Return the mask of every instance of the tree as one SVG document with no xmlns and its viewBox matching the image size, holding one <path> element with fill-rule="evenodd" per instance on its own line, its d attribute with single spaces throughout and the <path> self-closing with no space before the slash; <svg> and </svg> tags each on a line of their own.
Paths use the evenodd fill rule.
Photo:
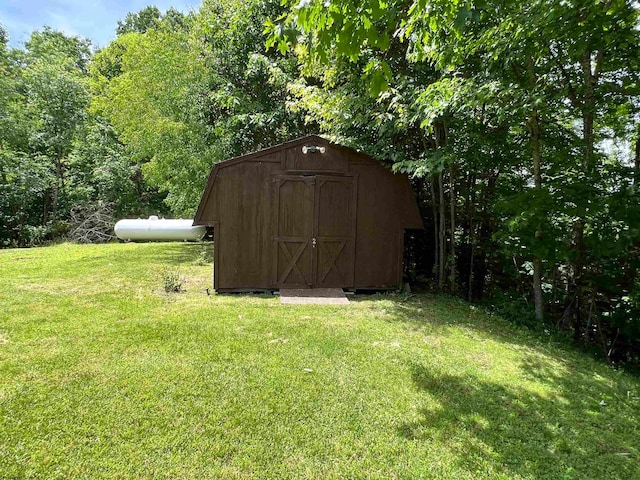
<svg viewBox="0 0 640 480">
<path fill-rule="evenodd" d="M 67 36 L 62 32 L 54 30 L 47 26 L 45 26 L 42 31 L 36 30 L 32 32 L 29 39 L 25 44 L 27 55 L 25 60 L 28 65 L 37 59 L 58 58 L 65 58 L 68 65 L 64 68 L 71 68 L 77 73 L 86 74 L 88 70 L 88 65 L 91 58 L 91 44 L 90 40 L 74 36 Z"/>
<path fill-rule="evenodd" d="M 90 54 L 90 42 L 45 28 L 41 31 L 35 31 L 25 45 L 25 50 L 13 49 L 2 45 L 0 63 L 3 87 L 0 102 L 0 202 L 3 206 L 2 211 L 3 233 L 0 239 L 4 244 L 27 244 L 40 241 L 59 226 L 69 208 L 67 182 L 68 158 L 86 120 L 85 110 L 88 103 L 88 94 L 84 77 Z"/>
<path fill-rule="evenodd" d="M 263 21 L 278 7 L 257 1 L 228 3 L 213 0 L 204 2 L 199 13 L 185 29 L 176 30 L 165 25 L 166 19 L 144 33 L 129 33 L 121 36 L 111 45 L 97 55 L 92 73 L 97 95 L 93 110 L 102 113 L 115 127 L 119 137 L 136 160 L 143 164 L 144 177 L 167 193 L 166 202 L 176 214 L 192 215 L 203 190 L 207 174 L 213 163 L 298 136 L 301 130 L 300 116 L 289 114 L 286 109 L 287 83 L 296 70 L 296 60 L 264 55 Z"/>
<path fill-rule="evenodd" d="M 30 153 L 49 165 L 54 176 L 45 203 L 43 217 L 43 225 L 57 219 L 61 202 L 66 209 L 67 194 L 66 175 L 68 167 L 68 158 L 73 148 L 74 141 L 80 133 L 87 119 L 86 111 L 89 101 L 89 94 L 85 76 L 85 52 L 88 47 L 87 43 L 74 38 L 65 37 L 60 33 L 46 29 L 42 32 L 34 32 L 26 45 L 27 50 L 25 58 L 26 64 L 21 77 L 21 87 L 25 93 L 25 115 L 29 125 L 29 145 Z"/>
<path fill-rule="evenodd" d="M 428 0 L 359 3 L 351 0 L 291 3 L 289 12 L 266 25 L 271 35 L 268 43 L 283 52 L 296 51 L 307 74 L 319 64 L 336 74 L 331 65 L 352 64 L 351 72 L 330 85 L 322 79 L 324 94 L 346 90 L 343 86 L 356 83 L 350 76 L 362 74 L 369 90 L 377 99 L 376 105 L 396 121 L 403 117 L 384 102 L 397 96 L 406 74 L 400 61 L 406 57 L 412 65 L 431 65 L 437 70 L 427 84 L 415 79 L 399 98 L 413 98 L 407 107 L 399 101 L 402 111 L 413 111 L 427 138 L 439 129 L 448 132 L 446 144 L 425 143 L 425 154 L 397 163 L 396 167 L 419 175 L 432 171 L 439 162 L 446 162 L 450 196 L 449 243 L 451 252 L 466 235 L 474 258 L 474 214 L 460 220 L 461 195 L 471 208 L 485 186 L 494 192 L 489 199 L 498 248 L 508 255 L 492 272 L 494 280 L 508 270 L 507 258 L 516 264 L 516 274 L 533 280 L 531 290 L 538 323 L 542 318 L 545 305 L 557 308 L 563 303 L 561 320 L 572 315 L 576 337 L 592 341 L 594 325 L 606 327 L 606 311 L 599 311 L 602 290 L 593 288 L 597 273 L 615 257 L 618 264 L 627 264 L 621 257 L 632 254 L 636 241 L 621 232 L 633 225 L 638 197 L 633 197 L 621 172 L 629 173 L 620 157 L 605 154 L 600 141 L 623 130 L 634 131 L 637 120 L 632 113 L 637 102 L 638 42 L 638 12 L 633 2 L 621 0 L 598 2 L 586 1 L 483 2 Z M 439 230 L 438 274 L 442 278 L 444 254 L 443 227 L 444 179 L 436 178 L 431 203 L 436 206 L 434 230 Z M 613 242 L 620 247 L 616 254 L 597 248 L 612 232 L 626 242 Z M 338 133 L 355 117 L 337 115 L 324 126 Z M 363 95 L 352 90 L 343 105 L 356 105 Z M 629 293 L 633 283 L 619 278 L 620 292 Z M 627 198 L 632 210 L 618 211 L 619 198 Z M 451 274 L 461 264 L 460 249 L 456 248 L 457 263 L 449 264 Z M 409 132 L 414 124 L 398 122 L 399 131 Z M 556 300 L 556 292 L 570 292 L 562 301 Z M 468 235 L 453 234 L 460 227 L 469 231 Z M 495 182 L 485 173 L 496 171 Z M 318 89 L 312 80 L 306 90 Z M 316 119 L 324 116 L 312 109 Z"/>
<path fill-rule="evenodd" d="M 130 159 L 125 146 L 118 139 L 113 127 L 102 118 L 98 117 L 90 120 L 85 129 L 84 135 L 76 141 L 69 158 L 69 185 L 70 197 L 77 210 L 85 210 L 94 204 L 109 205 L 112 212 L 116 217 L 124 217 L 132 215 L 144 215 L 164 213 L 166 209 L 162 204 L 163 196 L 158 194 L 154 189 L 150 189 L 142 177 L 140 165 Z"/>
<path fill-rule="evenodd" d="M 207 87 L 203 68 L 198 58 L 201 49 L 196 40 L 190 39 L 187 33 L 162 30 L 149 30 L 146 34 L 130 33 L 121 37 L 115 47 L 126 46 L 122 52 L 122 73 L 108 80 L 99 70 L 93 70 L 94 81 L 103 83 L 104 91 L 94 101 L 94 112 L 105 115 L 113 125 L 135 161 L 142 164 L 145 175 L 151 182 L 170 193 L 167 200 L 177 214 L 185 213 L 193 207 L 194 200 L 203 187 L 203 173 L 212 163 L 208 146 L 206 126 L 202 121 L 200 106 L 206 97 Z M 109 47 L 101 52 L 102 59 L 110 51 Z"/>
<path fill-rule="evenodd" d="M 162 19 L 162 15 L 159 9 L 155 6 L 148 6 L 138 12 L 133 12 L 127 13 L 124 20 L 118 22 L 116 33 L 119 36 L 129 33 L 146 33 L 147 31 L 158 27 Z"/>
<path fill-rule="evenodd" d="M 276 144 L 300 135 L 305 131 L 300 114 L 293 114 L 286 109 L 289 97 L 288 84 L 297 74 L 297 59 L 293 56 L 284 57 L 266 53 L 264 47 L 266 36 L 263 31 L 263 23 L 272 15 L 277 15 L 283 10 L 279 4 L 252 0 L 248 2 L 211 0 L 203 3 L 198 19 L 197 27 L 204 41 L 204 61 L 207 69 L 210 90 L 206 113 L 216 134 L 216 141 L 222 159 L 231 157 Z"/>
</svg>

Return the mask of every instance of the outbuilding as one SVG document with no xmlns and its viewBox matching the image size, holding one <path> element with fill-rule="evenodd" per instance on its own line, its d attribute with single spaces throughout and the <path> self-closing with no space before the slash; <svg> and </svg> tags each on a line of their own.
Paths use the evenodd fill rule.
<svg viewBox="0 0 640 480">
<path fill-rule="evenodd" d="M 404 230 L 424 228 L 407 176 L 393 173 L 376 160 L 352 149 L 334 144 L 318 136 L 309 136 L 219 163 L 213 166 L 193 223 L 214 228 L 214 288 L 219 292 L 234 292 L 296 288 L 392 289 L 402 285 Z"/>
</svg>

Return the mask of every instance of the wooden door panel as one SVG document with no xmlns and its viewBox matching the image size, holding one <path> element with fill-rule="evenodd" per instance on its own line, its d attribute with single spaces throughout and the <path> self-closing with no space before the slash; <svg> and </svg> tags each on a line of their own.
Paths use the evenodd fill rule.
<svg viewBox="0 0 640 480">
<path fill-rule="evenodd" d="M 312 279 L 312 259 L 308 239 L 296 240 L 298 239 L 280 239 L 277 244 L 278 247 L 277 284 L 284 286 L 303 288 L 310 286 Z"/>
<path fill-rule="evenodd" d="M 353 177 L 345 176 L 317 176 L 315 188 L 314 235 L 316 242 L 314 257 L 314 285 L 318 287 L 347 287 L 354 286 L 355 210 Z"/>
<path fill-rule="evenodd" d="M 278 227 L 277 236 L 282 237 L 307 237 L 311 236 L 313 228 L 314 203 L 314 178 L 302 176 L 280 176 L 277 181 L 278 185 L 278 193 L 277 197 L 278 205 Z"/>
<path fill-rule="evenodd" d="M 352 283 L 350 280 L 350 268 L 348 255 L 343 254 L 348 240 L 342 239 L 329 239 L 320 237 L 317 242 L 316 253 L 317 262 L 316 285 L 324 287 L 335 286 L 348 286 Z"/>
<path fill-rule="evenodd" d="M 277 286 L 293 288 L 307 288 L 313 284 L 313 254 L 310 242 L 313 231 L 314 193 L 313 177 L 281 175 L 275 178 L 276 188 L 276 205 L 274 246 L 275 250 L 275 277 L 274 282 Z"/>
<path fill-rule="evenodd" d="M 274 178 L 276 186 L 276 210 L 274 230 L 274 285 L 283 288 L 340 287 L 349 287 L 354 285 L 355 246 L 355 204 L 356 195 L 354 177 L 349 176 L 309 175 L 279 175 Z"/>
<path fill-rule="evenodd" d="M 316 184 L 316 210 L 318 215 L 316 233 L 317 237 L 341 237 L 348 236 L 351 228 L 352 215 L 350 210 L 351 198 L 351 181 L 350 177 L 322 177 L 317 179 Z"/>
</svg>

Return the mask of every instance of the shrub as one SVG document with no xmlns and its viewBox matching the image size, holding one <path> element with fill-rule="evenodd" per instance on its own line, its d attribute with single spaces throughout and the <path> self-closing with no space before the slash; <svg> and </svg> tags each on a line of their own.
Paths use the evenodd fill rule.
<svg viewBox="0 0 640 480">
<path fill-rule="evenodd" d="M 165 292 L 170 293 L 179 293 L 183 291 L 182 286 L 184 281 L 184 277 L 180 275 L 179 270 L 171 270 L 166 267 L 163 271 L 163 278 L 164 288 Z"/>
</svg>

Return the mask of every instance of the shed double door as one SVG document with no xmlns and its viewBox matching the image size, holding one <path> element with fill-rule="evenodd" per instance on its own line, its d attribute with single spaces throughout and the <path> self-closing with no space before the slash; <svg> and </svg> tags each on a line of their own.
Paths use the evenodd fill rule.
<svg viewBox="0 0 640 480">
<path fill-rule="evenodd" d="M 350 287 L 354 286 L 356 184 L 353 176 L 309 175 L 277 175 L 275 179 L 276 187 L 274 224 L 275 274 L 275 286 L 281 288 L 297 288 Z"/>
</svg>

